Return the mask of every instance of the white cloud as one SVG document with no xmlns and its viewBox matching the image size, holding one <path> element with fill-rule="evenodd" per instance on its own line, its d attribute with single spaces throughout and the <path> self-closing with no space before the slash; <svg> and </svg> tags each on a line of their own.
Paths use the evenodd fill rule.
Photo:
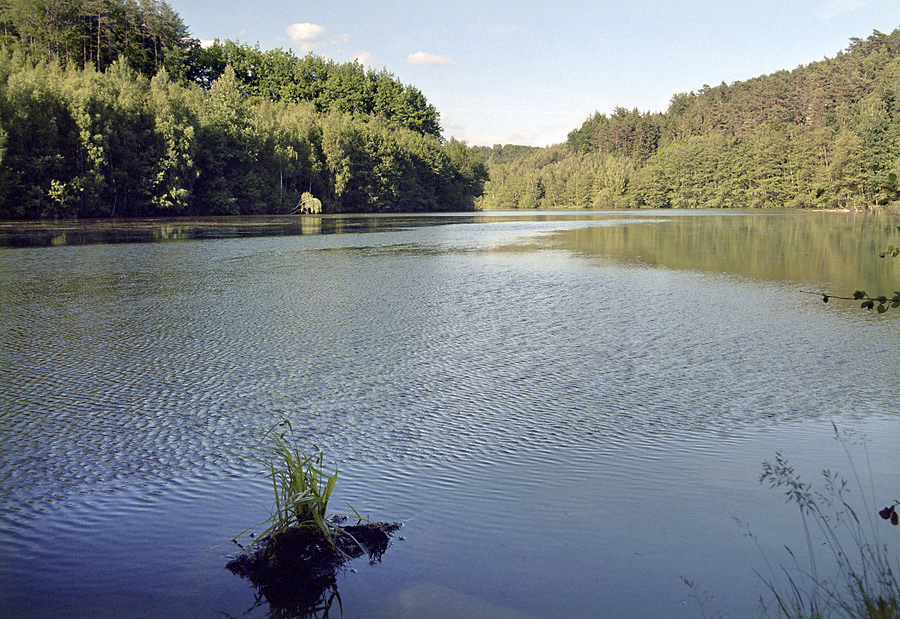
<svg viewBox="0 0 900 619">
<path fill-rule="evenodd" d="M 468 100 L 462 105 L 455 106 L 451 104 L 438 107 L 442 110 L 441 123 L 445 137 L 453 137 L 466 142 L 471 146 L 491 146 L 495 144 L 514 144 L 543 147 L 564 142 L 569 132 L 580 125 L 588 115 L 577 112 L 562 110 L 555 111 L 540 108 L 528 109 L 517 108 L 513 105 L 506 107 L 491 107 L 490 101 Z"/>
<path fill-rule="evenodd" d="M 306 23 L 296 23 L 289 26 L 286 31 L 292 42 L 304 45 L 314 44 L 324 39 L 325 32 L 325 28 L 316 24 Z"/>
<path fill-rule="evenodd" d="M 322 48 L 332 46 L 342 46 L 349 42 L 350 34 L 344 34 L 333 37 L 326 36 L 326 29 L 322 26 L 310 23 L 296 23 L 287 27 L 286 32 L 293 44 L 299 46 L 302 50 L 307 52 L 317 48 Z"/>
<path fill-rule="evenodd" d="M 452 64 L 452 62 L 448 57 L 426 53 L 421 51 L 411 54 L 407 58 L 407 63 L 414 65 L 437 66 L 446 66 Z"/>
<path fill-rule="evenodd" d="M 552 137 L 528 130 L 499 130 L 495 128 L 481 127 L 474 127 L 463 124 L 442 123 L 444 136 L 448 138 L 452 137 L 465 142 L 470 146 L 485 146 L 490 147 L 497 144 L 511 144 L 531 146 L 548 146 L 558 141 Z"/>
<path fill-rule="evenodd" d="M 830 20 L 839 15 L 855 11 L 866 6 L 870 2 L 867 0 L 829 0 L 818 12 L 819 17 L 826 20 Z"/>
<path fill-rule="evenodd" d="M 355 54 L 353 60 L 364 66 L 371 67 L 374 65 L 374 60 L 373 56 L 370 52 L 364 51 L 360 51 Z"/>
</svg>

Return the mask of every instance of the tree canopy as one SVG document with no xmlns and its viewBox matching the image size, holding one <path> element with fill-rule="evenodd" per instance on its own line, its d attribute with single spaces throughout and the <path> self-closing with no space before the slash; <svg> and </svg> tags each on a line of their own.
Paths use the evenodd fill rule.
<svg viewBox="0 0 900 619">
<path fill-rule="evenodd" d="M 199 46 L 179 16 L 166 2 L 159 0 L 3 0 L 0 4 L 0 26 L 4 45 L 16 42 L 33 55 L 54 60 L 64 66 L 73 65 L 81 69 L 90 62 L 101 71 L 122 57 L 135 69 L 149 75 L 162 68 L 167 57 L 172 56 L 171 61 L 182 58 L 185 53 Z"/>
<path fill-rule="evenodd" d="M 339 63 L 310 53 L 300 59 L 291 52 L 278 49 L 265 51 L 230 41 L 217 41 L 211 46 L 193 51 L 188 78 L 207 88 L 221 76 L 227 66 L 231 66 L 245 93 L 251 96 L 290 103 L 311 102 L 318 113 L 341 112 L 360 117 L 379 116 L 393 125 L 407 128 L 427 135 L 440 136 L 441 131 L 436 110 L 418 89 L 401 83 L 390 72 L 369 70 L 357 63 Z"/>
<path fill-rule="evenodd" d="M 402 84 L 389 72 L 367 70 L 357 63 L 342 64 L 312 55 L 297 59 L 290 51 L 270 50 L 228 41 L 202 48 L 167 4 L 152 0 L 9 0 L 0 3 L 3 48 L 0 52 L 0 219 L 185 215 L 220 215 L 307 212 L 435 211 L 472 209 L 488 177 L 481 152 L 460 142 L 443 140 L 436 110 L 417 89 Z"/>
</svg>

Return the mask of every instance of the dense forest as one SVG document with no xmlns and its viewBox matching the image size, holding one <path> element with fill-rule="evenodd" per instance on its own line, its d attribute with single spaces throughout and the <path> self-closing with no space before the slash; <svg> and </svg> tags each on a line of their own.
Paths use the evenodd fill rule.
<svg viewBox="0 0 900 619">
<path fill-rule="evenodd" d="M 388 71 L 371 71 L 354 62 L 342 64 L 312 55 L 300 58 L 285 50 L 260 51 L 259 47 L 226 41 L 202 48 L 172 8 L 159 0 L 0 0 L 0 219 L 133 216 L 216 215 L 309 212 L 345 212 L 471 210 L 488 177 L 481 152 L 455 140 L 443 140 L 437 111 L 417 89 L 402 84 Z"/>
<path fill-rule="evenodd" d="M 567 142 L 547 148 L 504 146 L 483 149 L 491 176 L 480 204 L 486 208 L 698 208 L 765 207 L 872 208 L 897 196 L 896 172 L 900 172 L 900 29 L 888 35 L 876 31 L 866 39 L 852 39 L 848 48 L 833 58 L 742 82 L 702 88 L 698 93 L 674 94 L 666 113 L 647 113 L 618 107 L 611 115 L 596 113 L 569 134 Z"/>
<path fill-rule="evenodd" d="M 0 219 L 337 212 L 411 212 L 492 208 L 728 208 L 733 207 L 872 208 L 898 197 L 897 174 L 900 170 L 900 30 L 854 40 L 833 58 L 754 79 L 674 95 L 664 114 L 616 108 L 611 115 L 596 113 L 570 133 L 566 142 L 546 148 L 518 146 L 473 147 L 442 137 L 438 113 L 421 92 L 386 71 L 367 70 L 361 65 L 227 41 L 202 47 L 169 4 L 159 0 L 0 0 Z"/>
</svg>

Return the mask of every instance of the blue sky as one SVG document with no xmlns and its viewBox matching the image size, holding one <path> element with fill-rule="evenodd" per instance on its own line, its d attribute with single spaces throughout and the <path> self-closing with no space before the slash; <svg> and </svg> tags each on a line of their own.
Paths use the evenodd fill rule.
<svg viewBox="0 0 900 619">
<path fill-rule="evenodd" d="M 523 144 L 541 146 L 561 142 L 593 112 L 610 113 L 617 106 L 664 112 L 673 93 L 695 91 L 707 84 L 732 83 L 832 56 L 847 47 L 851 37 L 867 38 L 875 30 L 889 33 L 900 26 L 900 0 L 669 0 L 550 0 L 507 2 L 490 0 L 392 1 L 328 0 L 305 2 L 294 0 L 169 0 L 195 37 L 203 40 L 230 39 L 271 48 L 292 49 L 299 57 L 310 51 L 342 62 L 357 59 L 370 68 L 386 68 L 402 82 L 417 87 L 440 112 L 444 135 L 467 141 L 470 145 Z"/>
</svg>

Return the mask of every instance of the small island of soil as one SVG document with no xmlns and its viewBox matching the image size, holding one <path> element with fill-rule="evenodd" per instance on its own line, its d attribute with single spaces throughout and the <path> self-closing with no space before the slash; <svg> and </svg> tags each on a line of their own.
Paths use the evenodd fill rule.
<svg viewBox="0 0 900 619">
<path fill-rule="evenodd" d="M 378 563 L 389 545 L 392 534 L 401 527 L 401 523 L 363 523 L 348 525 L 332 522 L 330 527 L 333 536 L 331 542 L 317 526 L 302 526 L 290 527 L 256 541 L 249 552 L 242 553 L 227 563 L 226 567 L 233 573 L 250 580 L 272 607 L 312 610 L 323 604 L 329 605 L 337 594 L 335 574 L 348 560 L 367 555 L 371 564 Z M 332 595 L 325 601 L 328 591 Z"/>
</svg>

